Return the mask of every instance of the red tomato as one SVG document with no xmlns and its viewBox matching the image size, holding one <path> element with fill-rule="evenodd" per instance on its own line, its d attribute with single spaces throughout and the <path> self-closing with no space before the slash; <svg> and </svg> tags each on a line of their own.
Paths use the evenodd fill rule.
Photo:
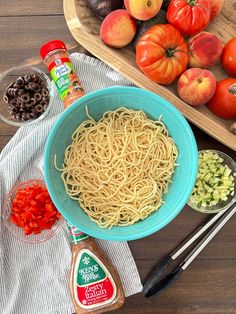
<svg viewBox="0 0 236 314">
<path fill-rule="evenodd" d="M 221 59 L 221 63 L 224 68 L 228 74 L 233 75 L 231 76 L 236 76 L 236 37 L 230 39 L 224 47 L 222 52 Z"/>
<path fill-rule="evenodd" d="M 223 118 L 228 119 L 236 118 L 236 78 L 227 78 L 217 82 L 216 91 L 212 98 L 208 103 L 208 107 L 212 112 L 218 116 Z"/>
<path fill-rule="evenodd" d="M 168 8 L 166 17 L 167 17 L 168 22 L 178 29 L 183 35 L 187 35 L 192 36 L 200 32 L 206 28 L 210 20 L 210 0 L 171 0 Z"/>
<path fill-rule="evenodd" d="M 148 77 L 153 81 L 160 84 L 166 85 L 170 84 L 186 70 L 189 60 L 189 54 L 188 47 L 181 33 L 170 24 L 161 24 L 151 27 L 148 31 L 143 34 L 138 43 L 136 49 L 136 62 L 139 67 L 144 73 Z"/>
<path fill-rule="evenodd" d="M 43 187 L 39 185 L 34 184 L 18 191 L 17 191 L 15 199 L 12 202 L 10 221 L 14 224 L 18 226 L 23 228 L 26 235 L 29 235 L 33 233 L 36 234 L 40 233 L 43 229 L 50 229 L 56 221 L 60 216 L 60 214 L 51 200 L 47 190 Z"/>
</svg>

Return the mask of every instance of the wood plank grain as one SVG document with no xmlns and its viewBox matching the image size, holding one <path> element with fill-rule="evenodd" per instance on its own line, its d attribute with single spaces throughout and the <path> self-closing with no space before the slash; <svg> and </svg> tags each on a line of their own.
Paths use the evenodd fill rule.
<svg viewBox="0 0 236 314">
<path fill-rule="evenodd" d="M 16 128 L 16 130 L 12 130 L 11 134 L 9 135 L 1 135 L 0 133 L 0 153 L 3 149 L 7 144 L 10 140 L 17 130 Z"/>
<path fill-rule="evenodd" d="M 59 15 L 57 14 L 63 15 L 63 8 L 62 1 L 54 0 L 47 1 L 47 0 L 34 1 L 30 0 L 17 1 L 13 0 L 1 0 L 0 18 L 2 16 L 20 16 L 31 15 L 29 16 L 38 15 Z"/>
<path fill-rule="evenodd" d="M 126 299 L 125 307 L 116 312 L 118 314 L 144 314 L 203 314 L 236 314 L 236 302 L 235 293 L 236 285 L 235 260 L 217 260 L 211 261 L 201 260 L 190 266 L 188 270 L 179 277 L 178 281 L 173 284 L 168 290 L 157 296 L 154 296 L 150 298 L 145 298 L 142 294 L 138 294 L 130 298 Z M 137 263 L 142 278 L 144 279 L 151 265 L 151 261 L 138 261 Z"/>
<path fill-rule="evenodd" d="M 42 44 L 49 40 L 60 38 L 67 45 L 68 49 L 79 47 L 78 43 L 73 39 L 67 27 L 64 16 L 22 16 L 20 17 L 1 17 L 0 30 L 1 37 L 0 46 L 1 55 L 0 70 L 1 73 L 10 67 L 22 64 L 29 65 L 36 65 L 40 63 L 42 64 L 40 55 L 39 54 L 39 50 Z M 45 66 L 43 70 L 47 70 Z"/>
<path fill-rule="evenodd" d="M 168 226 L 154 234 L 146 238 L 148 245 L 143 247 L 143 241 L 131 241 L 129 245 L 136 260 L 140 259 L 145 260 L 154 260 L 158 263 L 165 256 L 170 253 L 189 235 L 199 226 L 206 222 L 211 217 L 208 215 L 199 213 L 186 206 L 182 211 Z M 236 216 L 224 226 L 224 227 L 201 253 L 197 258 L 197 260 L 203 260 L 210 261 L 213 259 L 217 260 L 226 259 L 236 259 L 235 241 L 234 238 L 235 234 Z M 182 258 L 188 254 L 185 254 L 197 244 L 195 242 L 188 251 L 184 252 Z"/>
</svg>

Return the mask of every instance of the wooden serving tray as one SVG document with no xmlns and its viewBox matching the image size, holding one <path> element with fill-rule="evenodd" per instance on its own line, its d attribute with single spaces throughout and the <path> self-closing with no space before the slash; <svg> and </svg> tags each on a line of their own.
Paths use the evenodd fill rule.
<svg viewBox="0 0 236 314">
<path fill-rule="evenodd" d="M 131 45 L 121 49 L 110 48 L 103 43 L 99 37 L 99 31 L 102 20 L 94 16 L 86 4 L 86 0 L 64 0 L 64 13 L 69 28 L 75 40 L 91 53 L 130 80 L 136 85 L 140 87 L 151 91 L 165 98 L 181 111 L 186 118 L 210 135 L 234 150 L 236 150 L 236 136 L 229 131 L 229 127 L 236 120 L 226 120 L 219 118 L 211 113 L 206 106 L 195 108 L 188 105 L 177 96 L 176 84 L 166 87 L 157 84 L 148 79 L 137 67 L 135 61 L 135 53 Z M 232 37 L 236 36 L 236 7 L 233 0 L 225 0 L 225 4 L 221 14 L 209 26 L 207 30 L 216 34 L 226 43 Z M 211 69 L 217 79 L 222 79 L 228 76 L 219 63 Z"/>
</svg>

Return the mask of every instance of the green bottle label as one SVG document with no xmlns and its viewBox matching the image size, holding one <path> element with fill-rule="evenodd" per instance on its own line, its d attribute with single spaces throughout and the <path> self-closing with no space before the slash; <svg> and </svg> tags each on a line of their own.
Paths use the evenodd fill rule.
<svg viewBox="0 0 236 314">
<path fill-rule="evenodd" d="M 49 67 L 50 74 L 55 84 L 61 98 L 63 101 L 66 97 L 66 96 L 72 93 L 75 93 L 79 95 L 82 95 L 84 91 L 81 85 L 81 83 L 77 76 L 76 72 L 69 58 L 59 58 L 50 64 Z"/>
<path fill-rule="evenodd" d="M 77 280 L 77 284 L 80 286 L 88 285 L 89 284 L 102 280 L 106 277 L 106 275 L 104 271 L 100 265 L 95 261 L 93 257 L 86 252 L 84 252 L 80 258 L 79 269 L 78 268 Z"/>
<path fill-rule="evenodd" d="M 75 227 L 68 222 L 67 223 L 67 224 L 69 231 L 72 242 L 73 243 L 75 244 L 79 242 L 84 240 L 90 236 L 80 231 Z"/>
</svg>

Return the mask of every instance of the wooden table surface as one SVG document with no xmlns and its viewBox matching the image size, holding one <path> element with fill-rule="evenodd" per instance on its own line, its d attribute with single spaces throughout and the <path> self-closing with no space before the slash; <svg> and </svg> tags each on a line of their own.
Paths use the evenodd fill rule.
<svg viewBox="0 0 236 314">
<path fill-rule="evenodd" d="M 186 314 L 190 313 L 203 314 L 214 313 L 225 314 L 236 313 L 236 217 L 233 217 L 203 252 L 199 256 L 175 284 L 161 295 L 146 299 L 140 294 L 128 298 L 124 308 L 115 312 L 119 314 L 136 314 L 140 313 L 151 314 Z M 0 74 L 10 67 L 22 64 L 33 64 L 43 66 L 39 56 L 39 48 L 45 41 L 53 39 L 62 39 L 68 47 L 74 51 L 85 52 L 73 39 L 67 27 L 63 14 L 62 0 L 23 0 L 19 1 L 11 0 L 0 0 Z M 186 206 L 174 221 L 157 233 L 144 239 L 130 242 L 130 247 L 137 264 L 142 280 L 144 280 L 152 266 L 165 255 L 173 250 L 177 245 L 182 240 L 207 218 L 206 215 L 195 212 Z M 211 148 L 220 150 L 235 158 L 235 152 L 231 150 L 207 135 L 192 125 L 199 149 Z M 0 121 L 0 145 L 1 151 L 18 129 Z"/>
</svg>

